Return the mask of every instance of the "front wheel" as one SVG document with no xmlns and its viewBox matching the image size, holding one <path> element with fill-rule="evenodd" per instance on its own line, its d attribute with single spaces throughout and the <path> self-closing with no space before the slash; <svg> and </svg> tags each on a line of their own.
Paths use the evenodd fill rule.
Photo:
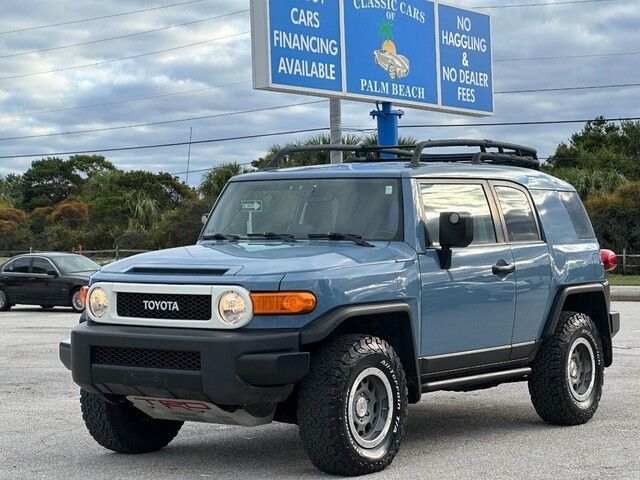
<svg viewBox="0 0 640 480">
<path fill-rule="evenodd" d="M 120 453 L 133 454 L 147 453 L 157 451 L 168 445 L 175 437 L 182 426 L 182 422 L 153 419 L 140 411 L 128 402 L 118 403 L 109 403 L 103 396 L 82 390 L 80 398 L 84 422 L 89 432 L 96 442 L 107 449 Z"/>
<path fill-rule="evenodd" d="M 81 313 L 84 309 L 84 304 L 81 297 L 81 290 L 79 289 L 75 289 L 72 293 L 70 299 L 70 306 L 72 307 L 73 311 L 77 313 Z"/>
<path fill-rule="evenodd" d="M 314 465 L 324 472 L 337 475 L 360 475 L 381 471 L 390 464 L 398 452 L 405 430 L 407 414 L 407 388 L 405 374 L 401 361 L 392 347 L 382 339 L 365 335 L 343 335 L 329 341 L 313 355 L 309 374 L 301 382 L 298 401 L 298 423 L 303 447 Z"/>
<path fill-rule="evenodd" d="M 8 311 L 11 307 L 8 296 L 5 291 L 1 288 L 0 289 L 0 311 Z"/>
<path fill-rule="evenodd" d="M 533 366 L 533 370 L 529 383 L 529 389 L 534 407 L 541 418 L 550 424 L 565 425 L 577 425 L 585 423 L 591 419 L 598 407 L 602 392 L 604 377 L 604 370 L 602 348 L 597 328 L 589 316 L 581 313 L 562 312 L 553 336 L 544 340 Z"/>
</svg>

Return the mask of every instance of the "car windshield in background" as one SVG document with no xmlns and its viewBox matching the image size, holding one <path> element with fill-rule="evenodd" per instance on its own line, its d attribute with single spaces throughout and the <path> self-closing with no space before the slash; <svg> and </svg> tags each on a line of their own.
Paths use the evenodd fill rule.
<svg viewBox="0 0 640 480">
<path fill-rule="evenodd" d="M 360 236 L 367 240 L 399 240 L 402 236 L 402 225 L 400 184 L 397 179 L 283 179 L 264 181 L 236 182 L 230 183 L 219 200 L 203 233 L 203 237 L 214 235 L 236 235 L 244 239 L 252 234 L 271 233 L 288 235 L 296 239 L 307 239 L 313 234 L 341 233 Z"/>
<path fill-rule="evenodd" d="M 79 255 L 77 256 L 63 256 L 52 258 L 57 267 L 65 273 L 76 273 L 94 271 L 100 270 L 100 265 L 85 257 Z"/>
</svg>

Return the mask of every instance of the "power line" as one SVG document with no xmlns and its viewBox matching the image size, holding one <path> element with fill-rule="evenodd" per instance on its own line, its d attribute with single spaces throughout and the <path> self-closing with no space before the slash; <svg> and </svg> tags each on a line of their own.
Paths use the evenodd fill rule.
<svg viewBox="0 0 640 480">
<path fill-rule="evenodd" d="M 497 5 L 487 6 L 471 7 L 477 9 L 491 9 L 514 8 L 530 7 L 545 6 L 557 6 L 573 4 L 582 4 L 603 2 L 616 1 L 620 0 L 566 0 L 550 3 L 539 3 L 519 4 Z"/>
<path fill-rule="evenodd" d="M 250 80 L 246 81 L 236 82 L 222 85 L 212 86 L 189 90 L 173 92 L 169 93 L 143 97 L 139 97 L 126 100 L 107 102 L 54 109 L 36 111 L 26 112 L 0 117 L 0 120 L 4 119 L 11 118 L 49 113 L 56 113 L 70 111 L 115 105 L 131 103 L 153 99 L 157 99 L 212 90 L 236 86 L 252 84 Z"/>
<path fill-rule="evenodd" d="M 215 143 L 277 136 L 290 135 L 304 133 L 312 133 L 329 130 L 329 127 L 314 128 L 266 133 L 250 135 L 202 140 L 198 140 L 190 142 L 180 142 L 134 146 L 72 151 L 10 155 L 0 156 L 0 159 L 8 159 L 38 157 L 114 152 L 148 149 L 163 148 L 179 146 Z M 569 123 L 585 123 L 594 119 L 581 120 L 560 120 L 544 121 L 485 123 L 481 124 L 465 124 L 453 125 L 449 124 L 419 125 L 401 125 L 400 128 L 416 128 L 427 127 L 431 128 L 448 127 L 465 127 L 474 126 L 481 127 L 515 125 L 556 124 Z M 621 117 L 617 118 L 604 118 L 602 121 L 610 122 L 615 121 L 625 121 L 640 120 L 640 117 Z M 347 128 L 344 130 L 353 130 L 365 132 L 368 129 Z"/>
<path fill-rule="evenodd" d="M 97 20 L 117 17 L 158 10 L 179 6 L 198 3 L 199 3 L 205 0 L 190 0 L 181 2 L 142 9 L 135 10 L 100 16 L 80 19 L 31 27 L 27 27 L 0 32 L 0 35 L 36 30 L 60 26 L 80 23 Z"/>
<path fill-rule="evenodd" d="M 235 115 L 240 115 L 259 112 L 306 105 L 311 105 L 324 102 L 327 100 L 314 100 L 312 101 L 269 107 L 208 115 L 203 115 L 195 117 L 189 117 L 151 122 L 96 128 L 81 130 L 72 130 L 64 132 L 44 133 L 39 134 L 0 138 L 0 141 L 20 140 L 81 134 L 103 132 L 115 130 L 122 130 L 132 128 L 147 127 L 199 120 L 205 120 L 213 118 L 218 118 Z M 627 84 L 607 85 L 596 85 L 572 87 L 547 88 L 537 89 L 511 90 L 499 91 L 495 92 L 496 95 L 503 94 L 524 93 L 557 92 L 581 90 L 588 90 L 614 88 L 639 87 L 640 83 L 631 83 Z M 568 122 L 571 123 L 579 123 L 577 122 Z"/>
<path fill-rule="evenodd" d="M 148 30 L 99 39 L 77 43 L 22 52 L 4 55 L 0 55 L 0 59 L 13 58 L 28 55 L 66 49 L 74 47 L 89 45 L 138 36 L 151 33 L 154 33 L 180 27 L 187 26 L 223 18 L 239 14 L 248 12 L 250 9 L 246 9 L 237 11 L 182 23 L 166 26 Z"/>
<path fill-rule="evenodd" d="M 477 123 L 451 124 L 425 124 L 399 125 L 399 128 L 449 128 L 472 127 L 505 126 L 526 126 L 541 125 L 564 124 L 586 123 L 595 120 L 592 118 L 590 119 L 573 119 L 559 120 L 537 121 L 505 122 Z M 601 119 L 606 122 L 635 121 L 640 120 L 640 117 L 621 117 L 619 118 L 607 118 Z"/>
<path fill-rule="evenodd" d="M 493 93 L 497 94 L 531 93 L 554 92 L 588 90 L 600 89 L 623 88 L 636 87 L 640 86 L 640 83 L 628 83 L 626 84 L 617 84 L 603 85 L 585 86 L 563 87 L 556 88 L 534 89 L 511 90 L 505 91 L 497 91 Z"/>
<path fill-rule="evenodd" d="M 6 80 L 23 78 L 77 69 L 95 67 L 107 64 L 138 58 L 164 53 L 209 43 L 221 40 L 248 34 L 251 31 L 245 31 L 237 33 L 223 36 L 170 48 L 152 51 L 134 55 L 113 59 L 106 60 L 92 63 L 58 68 L 45 71 L 34 72 L 1 77 L 0 80 Z"/>
<path fill-rule="evenodd" d="M 640 51 L 633 51 L 631 52 L 619 52 L 596 54 L 568 55 L 558 56 L 536 57 L 509 58 L 495 59 L 494 62 L 508 62 L 531 61 L 543 61 L 547 60 L 570 59 L 592 58 L 601 57 L 618 56 L 639 55 Z"/>
<path fill-rule="evenodd" d="M 224 166 L 215 166 L 217 167 L 213 167 L 198 169 L 186 171 L 170 173 L 168 174 L 174 176 L 182 175 L 188 173 L 197 173 L 201 172 L 218 170 L 226 167 Z M 236 165 L 241 166 L 247 166 L 252 165 L 252 162 L 250 162 L 238 163 L 234 162 Z"/>
<path fill-rule="evenodd" d="M 54 156 L 87 154 L 92 153 L 104 153 L 124 151 L 163 148 L 178 146 L 184 146 L 190 143 L 193 145 L 215 143 L 279 136 L 290 135 L 304 133 L 311 133 L 329 130 L 329 127 L 314 128 L 266 133 L 232 137 L 227 137 L 204 140 L 198 140 L 190 142 L 180 142 L 123 147 L 107 148 L 101 149 L 55 152 L 50 152 L 30 154 L 21 154 L 0 156 L 0 159 L 7 159 Z"/>
<path fill-rule="evenodd" d="M 190 121 L 232 116 L 245 114 L 261 112 L 288 108 L 323 103 L 328 100 L 313 100 L 315 101 L 299 102 L 299 103 L 260 108 L 248 110 L 237 111 L 208 115 L 161 121 L 117 126 L 81 130 L 51 133 L 0 138 L 0 141 L 5 141 L 38 138 L 79 134 L 93 133 L 100 132 L 160 125 Z"/>
</svg>

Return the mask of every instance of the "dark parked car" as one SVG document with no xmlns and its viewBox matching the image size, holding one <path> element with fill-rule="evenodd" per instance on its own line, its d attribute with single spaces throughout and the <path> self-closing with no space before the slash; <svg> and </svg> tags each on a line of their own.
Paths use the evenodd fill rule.
<svg viewBox="0 0 640 480">
<path fill-rule="evenodd" d="M 58 253 L 38 253 L 18 256 L 10 259 L 0 268 L 0 311 L 6 311 L 16 304 L 39 305 L 44 308 L 51 308 L 55 306 L 71 306 L 74 311 L 81 312 L 84 308 L 83 302 L 80 296 L 81 288 L 88 284 L 89 277 L 101 268 L 98 264 L 81 255 Z"/>
</svg>

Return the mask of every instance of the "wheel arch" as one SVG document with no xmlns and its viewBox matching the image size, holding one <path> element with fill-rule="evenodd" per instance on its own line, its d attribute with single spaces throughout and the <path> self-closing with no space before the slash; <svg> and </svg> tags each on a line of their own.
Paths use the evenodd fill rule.
<svg viewBox="0 0 640 480">
<path fill-rule="evenodd" d="M 581 313 L 588 315 L 596 325 L 601 339 L 606 368 L 612 365 L 613 359 L 612 334 L 609 319 L 609 297 L 608 284 L 595 283 L 589 284 L 570 286 L 565 287 L 557 293 L 543 333 L 544 338 L 552 336 L 558 323 L 562 311 L 569 311 Z"/>
<path fill-rule="evenodd" d="M 327 339 L 337 335 L 353 333 L 373 335 L 386 340 L 394 349 L 400 357 L 406 374 L 410 403 L 417 403 L 421 398 L 419 365 L 416 350 L 411 308 L 407 303 L 400 301 L 395 302 L 348 306 L 337 309 L 320 318 L 301 331 L 300 336 L 301 345 L 306 348 L 312 349 Z"/>
</svg>

